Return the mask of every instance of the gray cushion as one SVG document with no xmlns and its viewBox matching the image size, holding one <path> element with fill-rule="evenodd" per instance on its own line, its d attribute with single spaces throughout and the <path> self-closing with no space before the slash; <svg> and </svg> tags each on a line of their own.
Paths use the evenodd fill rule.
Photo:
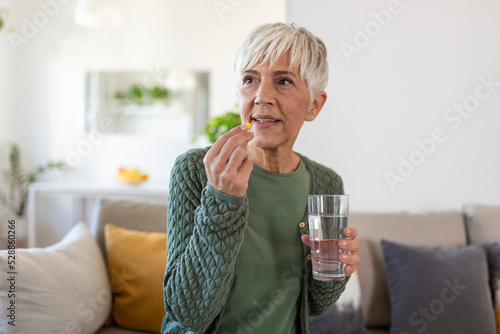
<svg viewBox="0 0 500 334">
<path fill-rule="evenodd" d="M 383 329 L 367 329 L 366 332 L 366 334 L 388 334 L 390 333 L 389 330 Z"/>
<path fill-rule="evenodd" d="M 91 233 L 92 233 L 103 253 L 105 256 L 104 228 L 106 224 L 110 223 L 116 226 L 134 230 L 150 232 L 166 232 L 167 214 L 167 203 L 150 200 L 116 200 L 100 199 L 96 204 L 95 215 L 92 220 L 90 226 Z"/>
<path fill-rule="evenodd" d="M 469 234 L 469 241 L 473 244 L 480 244 L 496 242 L 500 240 L 500 206 L 470 205 L 465 205 L 463 209 L 466 215 L 466 221 Z"/>
<path fill-rule="evenodd" d="M 391 304 L 391 333 L 414 332 L 430 334 L 455 333 L 478 333 L 487 334 L 496 332 L 494 315 L 488 278 L 488 269 L 486 252 L 482 246 L 476 245 L 464 247 L 437 247 L 404 245 L 383 240 L 382 244 L 386 265 Z"/>
<path fill-rule="evenodd" d="M 329 334 L 333 333 L 352 334 L 363 334 L 366 332 L 362 316 L 361 299 L 361 295 L 359 281 L 359 275 L 357 271 L 351 275 L 344 291 L 331 310 L 321 316 L 309 318 L 309 326 L 310 334 Z"/>
<path fill-rule="evenodd" d="M 358 253 L 361 259 L 358 269 L 362 296 L 363 317 L 367 327 L 388 327 L 390 323 L 390 303 L 385 274 L 382 250 L 380 243 L 381 238 L 397 242 L 435 246 L 464 246 L 466 242 L 466 232 L 463 214 L 459 212 L 442 212 L 438 213 L 421 214 L 399 213 L 351 213 L 349 219 L 349 225 L 358 229 L 359 234 L 357 239 L 360 244 Z"/>
<path fill-rule="evenodd" d="M 323 315 L 318 317 L 309 317 L 309 326 L 310 334 L 329 334 L 333 333 L 352 334 L 362 334 L 366 332 L 363 323 L 361 311 L 348 306 L 341 309 L 334 306 L 330 311 Z"/>
<path fill-rule="evenodd" d="M 490 243 L 485 245 L 486 251 L 487 249 L 488 258 L 490 282 L 494 303 L 495 312 L 495 316 L 498 322 L 500 319 L 500 241 L 495 243 Z M 497 323 L 497 332 L 500 332 L 500 323 Z"/>
</svg>

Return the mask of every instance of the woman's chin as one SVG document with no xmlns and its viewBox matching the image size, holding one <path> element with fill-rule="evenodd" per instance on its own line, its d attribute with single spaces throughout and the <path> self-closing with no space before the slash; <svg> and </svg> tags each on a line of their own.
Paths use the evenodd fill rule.
<svg viewBox="0 0 500 334">
<path fill-rule="evenodd" d="M 249 148 L 251 147 L 260 150 L 266 150 L 273 151 L 277 149 L 278 149 L 279 145 L 277 145 L 276 141 L 271 139 L 261 138 L 260 139 L 257 135 L 249 144 Z"/>
<path fill-rule="evenodd" d="M 263 143 L 256 138 L 255 138 L 251 141 L 249 142 L 248 147 L 251 151 L 251 149 L 260 150 L 265 149 L 265 145 L 263 145 Z"/>
</svg>

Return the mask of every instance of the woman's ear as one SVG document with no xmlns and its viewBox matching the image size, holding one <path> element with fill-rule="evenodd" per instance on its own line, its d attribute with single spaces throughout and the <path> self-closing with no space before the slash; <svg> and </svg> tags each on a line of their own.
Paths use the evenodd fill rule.
<svg viewBox="0 0 500 334">
<path fill-rule="evenodd" d="M 325 91 L 321 91 L 317 93 L 316 94 L 309 108 L 308 112 L 306 116 L 306 121 L 313 121 L 317 116 L 320 112 L 324 105 L 327 99 L 327 95 Z"/>
</svg>

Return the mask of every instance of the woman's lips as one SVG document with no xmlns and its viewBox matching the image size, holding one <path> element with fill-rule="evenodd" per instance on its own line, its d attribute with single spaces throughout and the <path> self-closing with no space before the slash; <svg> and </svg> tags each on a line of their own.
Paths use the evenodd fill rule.
<svg viewBox="0 0 500 334">
<path fill-rule="evenodd" d="M 260 128 L 266 128 L 271 127 L 277 125 L 280 121 L 277 119 L 271 116 L 265 115 L 255 115 L 252 119 L 252 123 L 255 127 Z"/>
</svg>

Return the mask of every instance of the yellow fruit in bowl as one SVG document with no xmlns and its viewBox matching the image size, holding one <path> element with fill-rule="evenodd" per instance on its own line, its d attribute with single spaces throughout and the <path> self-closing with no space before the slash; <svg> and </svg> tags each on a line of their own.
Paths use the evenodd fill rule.
<svg viewBox="0 0 500 334">
<path fill-rule="evenodd" d="M 117 175 L 118 180 L 126 183 L 137 184 L 145 181 L 148 180 L 148 174 L 146 173 L 142 173 L 136 168 L 119 168 L 118 171 L 118 177 Z"/>
</svg>

